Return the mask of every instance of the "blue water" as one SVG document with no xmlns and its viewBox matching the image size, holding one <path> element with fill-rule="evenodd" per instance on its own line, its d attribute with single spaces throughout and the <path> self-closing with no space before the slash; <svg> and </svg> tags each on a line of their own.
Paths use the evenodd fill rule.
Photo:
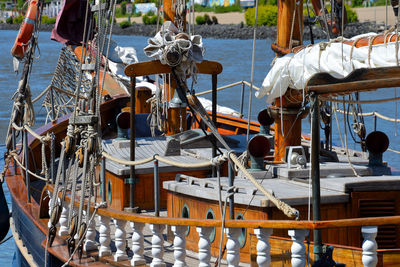
<svg viewBox="0 0 400 267">
<path fill-rule="evenodd" d="M 250 81 L 251 73 L 251 62 L 252 40 L 229 40 L 203 39 L 206 49 L 205 59 L 220 61 L 224 68 L 222 74 L 218 76 L 218 85 L 220 86 L 243 80 Z M 0 94 L 0 128 L 0 144 L 4 141 L 12 104 L 11 98 L 17 87 L 19 76 L 13 73 L 12 60 L 9 52 L 16 36 L 17 31 L 0 31 L 0 86 L 2 94 Z M 60 44 L 50 40 L 50 33 L 40 33 L 39 44 L 41 54 L 32 71 L 30 86 L 34 97 L 49 85 L 58 57 Z M 259 87 L 270 68 L 270 63 L 274 57 L 271 47 L 272 40 L 259 40 L 256 42 L 255 61 L 254 84 Z M 139 60 L 149 60 L 142 52 L 147 43 L 147 37 L 137 36 L 114 36 L 114 40 L 121 46 L 132 46 L 136 48 Z M 219 104 L 239 110 L 241 85 L 227 90 L 219 91 L 218 96 Z M 388 135 L 393 149 L 400 150 L 400 139 L 397 135 L 396 129 L 400 135 L 400 126 L 378 119 L 377 130 L 383 131 Z M 363 112 L 376 111 L 389 117 L 395 118 L 396 103 L 382 103 L 384 104 L 364 105 Z M 10 240 L 0 246 L 0 264 L 11 265 L 14 249 L 14 241 Z M 383 89 L 361 95 L 362 100 L 394 97 L 394 89 Z M 252 106 L 252 119 L 256 119 L 257 113 L 262 109 L 266 107 L 265 100 L 253 97 Z M 211 89 L 211 77 L 199 77 L 199 82 L 194 87 L 197 92 Z M 388 161 L 391 165 L 400 169 L 400 158 L 396 153 L 386 152 L 383 159 Z M 334 122 L 333 144 L 340 145 L 340 141 L 336 128 L 336 123 Z M 37 106 L 37 124 L 40 125 L 43 121 L 43 108 L 40 112 L 40 106 Z M 371 117 L 365 118 L 368 133 L 373 130 L 373 122 Z M 349 135 L 349 148 L 360 149 L 359 145 L 353 143 Z M 305 118 L 303 132 L 309 133 L 309 123 Z M 7 187 L 3 185 L 8 203 L 10 203 L 10 198 Z M 247 100 L 244 104 L 244 114 L 247 114 L 248 104 Z M 4 145 L 0 145 L 0 156 L 4 154 Z M 343 120 L 341 116 L 339 120 L 343 131 Z M 3 166 L 3 158 L 0 158 L 1 170 Z M 248 88 L 246 88 L 246 94 L 245 98 L 248 99 Z M 398 97 L 400 94 L 400 90 L 398 90 Z"/>
</svg>

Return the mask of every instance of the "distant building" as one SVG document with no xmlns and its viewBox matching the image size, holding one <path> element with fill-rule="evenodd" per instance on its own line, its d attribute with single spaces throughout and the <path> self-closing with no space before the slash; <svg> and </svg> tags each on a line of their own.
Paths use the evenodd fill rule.
<svg viewBox="0 0 400 267">
<path fill-rule="evenodd" d="M 16 4 L 12 2 L 5 2 L 5 9 L 12 9 L 16 7 Z"/>
<path fill-rule="evenodd" d="M 61 9 L 62 5 L 62 1 L 56 0 L 57 1 L 52 1 L 49 3 L 45 3 L 44 6 L 43 11 L 43 15 L 45 15 L 49 17 L 56 17 L 59 12 Z"/>
</svg>

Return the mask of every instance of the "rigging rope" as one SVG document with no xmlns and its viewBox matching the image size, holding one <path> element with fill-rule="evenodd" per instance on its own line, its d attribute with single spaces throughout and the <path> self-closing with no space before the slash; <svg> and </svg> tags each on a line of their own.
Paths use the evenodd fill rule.
<svg viewBox="0 0 400 267">
<path fill-rule="evenodd" d="M 254 78 L 254 74 L 255 54 L 255 50 L 256 40 L 257 28 L 258 8 L 259 1 L 257 0 L 256 1 L 255 18 L 253 36 L 252 58 L 251 65 L 251 75 L 250 84 L 249 97 L 248 116 L 247 132 L 246 136 L 246 140 L 247 144 L 249 142 L 250 126 L 251 117 L 252 105 L 252 97 L 253 93 L 252 89 L 253 89 Z"/>
</svg>

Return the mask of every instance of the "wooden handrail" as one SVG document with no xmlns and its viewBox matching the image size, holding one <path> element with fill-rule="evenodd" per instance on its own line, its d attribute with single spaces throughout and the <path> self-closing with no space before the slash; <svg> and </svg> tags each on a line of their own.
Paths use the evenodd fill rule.
<svg viewBox="0 0 400 267">
<path fill-rule="evenodd" d="M 359 226 L 376 226 L 394 224 L 400 224 L 400 216 L 386 216 L 384 217 L 354 218 L 350 219 L 330 220 L 313 222 L 311 221 L 274 220 L 225 220 L 225 228 L 263 228 L 286 229 L 318 229 L 339 228 Z M 220 227 L 223 221 L 219 219 L 200 219 L 180 218 L 158 217 L 140 214 L 134 214 L 107 208 L 98 208 L 97 214 L 108 217 L 121 220 L 138 222 L 142 223 L 176 225 L 207 227 Z M 47 190 L 53 192 L 53 186 L 49 186 Z M 67 195 L 65 200 L 70 201 L 70 197 Z M 91 212 L 95 211 L 92 205 L 90 208 Z M 76 202 L 73 204 L 78 207 L 80 203 Z M 61 191 L 59 195 L 61 198 Z"/>
</svg>

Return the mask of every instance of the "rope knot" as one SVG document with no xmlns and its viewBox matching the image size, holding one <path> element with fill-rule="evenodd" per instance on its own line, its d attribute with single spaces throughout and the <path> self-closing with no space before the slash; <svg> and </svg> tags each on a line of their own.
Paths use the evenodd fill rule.
<svg viewBox="0 0 400 267">
<path fill-rule="evenodd" d="M 211 162 L 213 166 L 218 166 L 222 164 L 224 162 L 228 160 L 229 153 L 227 152 L 226 152 L 221 155 L 219 155 L 211 159 Z"/>
</svg>

